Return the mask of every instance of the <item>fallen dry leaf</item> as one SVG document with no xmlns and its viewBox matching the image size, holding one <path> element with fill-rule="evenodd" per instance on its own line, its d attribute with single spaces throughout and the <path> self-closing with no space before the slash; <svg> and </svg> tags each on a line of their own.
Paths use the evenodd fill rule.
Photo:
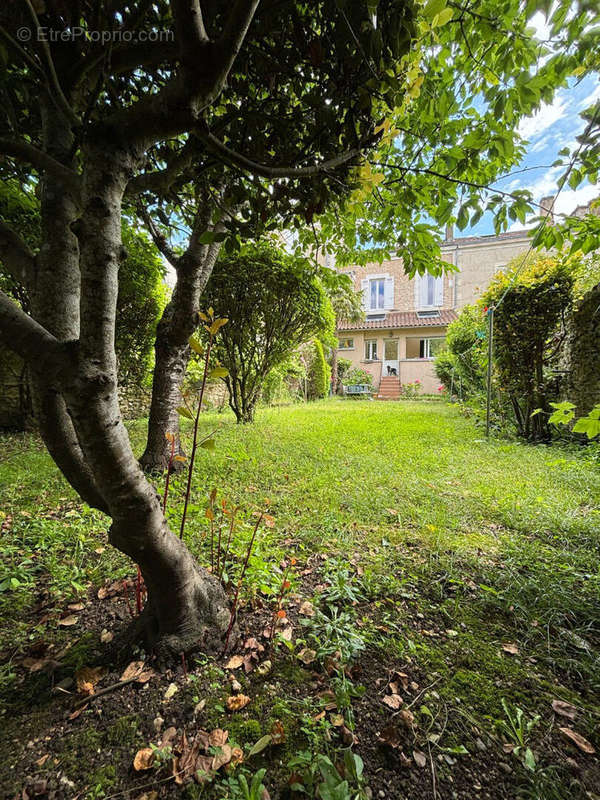
<svg viewBox="0 0 600 800">
<path fill-rule="evenodd" d="M 314 609 L 313 604 L 309 601 L 304 601 L 299 608 L 299 614 L 310 617 L 314 616 Z"/>
<path fill-rule="evenodd" d="M 243 709 L 250 701 L 250 697 L 243 694 L 239 694 L 237 695 L 228 697 L 226 701 L 226 706 L 229 711 L 237 711 Z"/>
<path fill-rule="evenodd" d="M 157 674 L 154 670 L 146 665 L 144 661 L 134 661 L 128 665 L 121 676 L 120 680 L 125 681 L 134 679 L 139 683 L 145 683 Z"/>
<path fill-rule="evenodd" d="M 279 636 L 286 641 L 290 641 L 292 640 L 293 630 L 292 626 L 287 626 L 282 630 L 280 631 Z"/>
<path fill-rule="evenodd" d="M 167 688 L 164 695 L 164 701 L 168 701 L 173 698 L 174 695 L 179 691 L 178 687 L 175 683 L 171 683 Z"/>
<path fill-rule="evenodd" d="M 224 744 L 218 746 L 220 751 L 214 755 L 212 763 L 212 768 L 215 772 L 221 767 L 227 764 L 231 761 L 232 755 L 232 747 L 228 744 L 224 743 Z"/>
<path fill-rule="evenodd" d="M 244 644 L 244 648 L 247 649 L 255 650 L 259 652 L 264 652 L 264 647 L 255 637 L 251 637 L 246 640 Z"/>
<path fill-rule="evenodd" d="M 135 771 L 142 771 L 152 768 L 155 757 L 153 750 L 149 747 L 139 749 L 134 758 L 133 765 Z"/>
<path fill-rule="evenodd" d="M 572 705 L 566 702 L 557 699 L 553 699 L 552 703 L 552 707 L 555 712 L 556 713 L 565 717 L 569 718 L 570 720 L 574 720 L 577 712 L 577 709 Z"/>
<path fill-rule="evenodd" d="M 502 643 L 502 650 L 508 654 L 515 655 L 519 654 L 519 647 L 514 643 Z"/>
<path fill-rule="evenodd" d="M 226 665 L 226 669 L 237 669 L 243 665 L 244 661 L 244 657 L 240 655 L 233 655 L 229 660 Z"/>
<path fill-rule="evenodd" d="M 101 631 L 100 639 L 101 643 L 109 643 L 113 640 L 114 636 L 113 633 L 106 630 Z"/>
<path fill-rule="evenodd" d="M 77 691 L 82 694 L 87 695 L 94 694 L 94 687 L 101 679 L 105 673 L 105 669 L 102 667 L 85 667 L 85 666 L 76 671 L 75 676 Z"/>
<path fill-rule="evenodd" d="M 391 695 L 387 695 L 382 698 L 382 702 L 386 705 L 393 710 L 398 710 L 403 704 L 403 699 L 397 694 L 393 694 Z"/>
<path fill-rule="evenodd" d="M 414 720 L 414 715 L 410 710 L 406 709 L 402 709 L 400 712 L 399 717 L 402 721 L 407 727 L 412 727 Z"/>
<path fill-rule="evenodd" d="M 312 649 L 308 648 L 304 648 L 299 651 L 297 655 L 298 659 L 302 661 L 306 666 L 314 662 L 316 658 L 316 651 Z"/>
<path fill-rule="evenodd" d="M 559 731 L 568 739 L 573 743 L 583 752 L 587 754 L 594 754 L 596 751 L 592 744 L 580 734 L 568 727 L 559 727 Z"/>
<path fill-rule="evenodd" d="M 239 747 L 232 747 L 231 762 L 229 763 L 233 766 L 236 766 L 243 762 L 244 758 L 243 750 Z"/>
<path fill-rule="evenodd" d="M 75 615 L 68 615 L 58 621 L 59 626 L 69 627 L 75 625 L 78 621 L 78 617 Z"/>
<path fill-rule="evenodd" d="M 393 725 L 389 725 L 381 730 L 378 735 L 378 740 L 383 743 L 395 749 L 399 748 L 401 745 L 401 741 L 398 728 Z"/>
<path fill-rule="evenodd" d="M 109 592 L 107 587 L 100 587 L 97 593 L 97 597 L 100 601 L 105 599 L 109 596 Z"/>
<path fill-rule="evenodd" d="M 413 758 L 416 764 L 421 768 L 425 767 L 427 762 L 426 755 L 422 752 L 417 750 L 413 750 Z"/>
<path fill-rule="evenodd" d="M 228 736 L 228 731 L 216 728 L 210 733 L 208 739 L 208 743 L 210 746 L 219 747 L 223 746 L 227 742 Z"/>
<path fill-rule="evenodd" d="M 35 762 L 38 767 L 43 767 L 43 766 L 50 756 L 49 752 L 38 759 Z"/>
<path fill-rule="evenodd" d="M 81 602 L 77 603 L 72 603 L 67 606 L 69 610 L 79 612 L 77 611 L 81 611 L 85 608 L 85 604 Z"/>
<path fill-rule="evenodd" d="M 271 730 L 272 744 L 277 745 L 284 743 L 286 739 L 285 730 L 282 724 L 278 719 L 273 724 Z"/>
<path fill-rule="evenodd" d="M 135 799 L 138 800 L 157 800 L 158 796 L 158 792 L 155 790 L 149 792 L 145 792 L 137 798 Z"/>
</svg>

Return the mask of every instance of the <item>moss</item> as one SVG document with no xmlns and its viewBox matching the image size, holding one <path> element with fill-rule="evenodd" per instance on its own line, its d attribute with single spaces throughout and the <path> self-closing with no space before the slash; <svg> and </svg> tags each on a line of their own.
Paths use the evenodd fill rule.
<svg viewBox="0 0 600 800">
<path fill-rule="evenodd" d="M 84 797 L 88 800 L 104 797 L 110 789 L 116 786 L 117 780 L 116 768 L 109 764 L 101 767 L 91 773 L 87 782 L 91 788 Z"/>
<path fill-rule="evenodd" d="M 112 745 L 125 746 L 135 741 L 139 723 L 137 715 L 129 715 L 119 718 L 108 730 L 106 736 L 107 742 Z"/>
<path fill-rule="evenodd" d="M 66 651 L 62 660 L 64 665 L 72 668 L 76 670 L 91 663 L 98 654 L 98 642 L 97 633 L 93 632 L 86 633 Z"/>
</svg>

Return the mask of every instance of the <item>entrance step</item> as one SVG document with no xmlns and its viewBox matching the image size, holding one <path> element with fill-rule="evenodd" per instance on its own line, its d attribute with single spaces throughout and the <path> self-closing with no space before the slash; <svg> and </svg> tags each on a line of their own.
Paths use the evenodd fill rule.
<svg viewBox="0 0 600 800">
<path fill-rule="evenodd" d="M 399 378 L 394 376 L 385 376 L 381 378 L 377 397 L 382 400 L 397 399 L 401 396 L 401 386 Z"/>
</svg>

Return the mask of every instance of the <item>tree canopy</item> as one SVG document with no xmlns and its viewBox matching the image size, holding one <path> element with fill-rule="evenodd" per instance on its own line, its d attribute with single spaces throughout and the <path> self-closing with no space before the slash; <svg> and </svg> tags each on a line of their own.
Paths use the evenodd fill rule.
<svg viewBox="0 0 600 800">
<path fill-rule="evenodd" d="M 219 260 L 208 283 L 204 299 L 205 303 L 214 309 L 216 316 L 230 320 L 220 332 L 214 351 L 229 374 L 224 379 L 230 394 L 230 404 L 239 422 L 250 422 L 267 374 L 290 356 L 296 347 L 315 336 L 334 333 L 334 314 L 330 302 L 312 265 L 308 260 L 289 255 L 271 243 L 264 241 L 244 246 L 239 253 Z"/>
</svg>

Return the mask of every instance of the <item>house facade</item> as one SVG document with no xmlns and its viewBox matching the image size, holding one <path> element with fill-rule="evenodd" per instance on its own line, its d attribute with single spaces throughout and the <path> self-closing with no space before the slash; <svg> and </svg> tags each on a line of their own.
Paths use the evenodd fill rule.
<svg viewBox="0 0 600 800">
<path fill-rule="evenodd" d="M 495 274 L 516 257 L 528 251 L 531 241 L 526 230 L 487 236 L 454 237 L 452 228 L 448 226 L 441 250 L 443 260 L 454 266 L 454 270 L 438 277 L 427 274 L 409 280 L 400 258 L 365 265 L 339 269 L 352 277 L 356 291 L 362 292 L 365 318 L 357 323 L 341 322 L 337 331 L 338 357 L 350 360 L 353 366 L 371 373 L 378 397 L 397 397 L 401 386 L 414 383 L 419 393 L 436 394 L 439 386 L 433 364 L 434 356 L 444 347 L 447 328 L 465 305 L 474 303 L 485 291 Z M 550 209 L 553 198 L 545 198 L 540 203 Z"/>
</svg>

